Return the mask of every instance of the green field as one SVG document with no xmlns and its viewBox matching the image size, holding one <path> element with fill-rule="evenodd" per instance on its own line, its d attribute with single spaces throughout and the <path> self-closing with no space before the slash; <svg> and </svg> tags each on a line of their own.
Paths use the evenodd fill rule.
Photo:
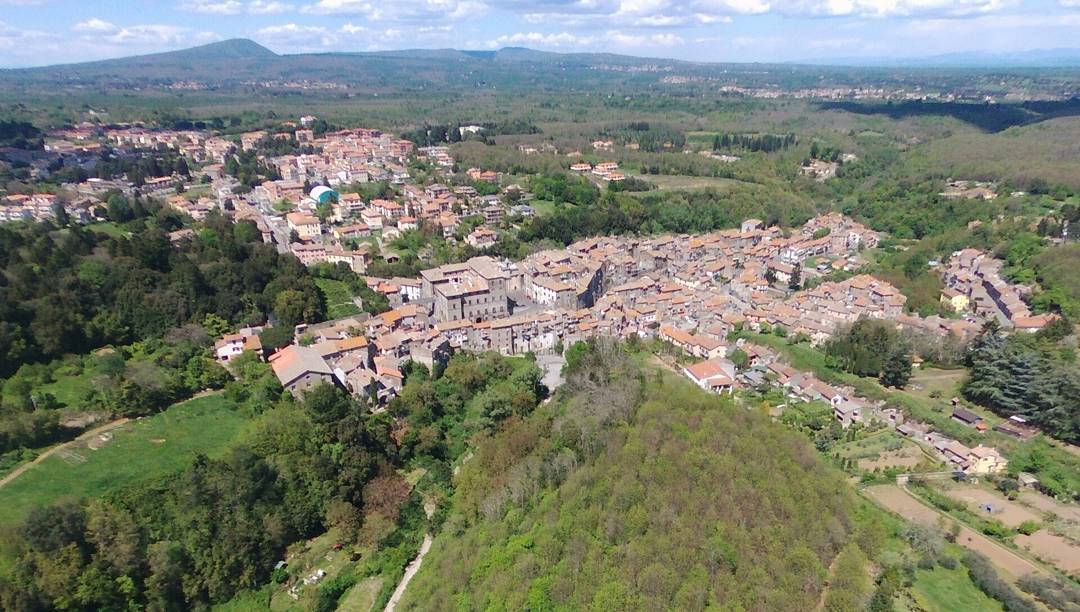
<svg viewBox="0 0 1080 612">
<path fill-rule="evenodd" d="M 651 174 L 647 175 L 636 175 L 635 178 L 640 178 L 654 185 L 660 190 L 689 190 L 712 189 L 724 190 L 740 183 L 738 180 L 718 177 Z M 649 192 L 630 192 L 634 193 L 651 193 Z"/>
<path fill-rule="evenodd" d="M 533 208 L 536 215 L 540 217 L 550 216 L 560 207 L 553 202 L 546 200 L 533 200 L 527 203 L 527 204 Z M 564 207 L 573 206 L 568 204 L 563 204 Z"/>
<path fill-rule="evenodd" d="M 103 233 L 113 237 L 125 237 L 131 233 L 122 229 L 113 222 L 102 222 L 88 225 L 87 228 L 93 231 Z"/>
<path fill-rule="evenodd" d="M 361 313 L 361 309 L 353 302 L 353 296 L 351 290 L 345 282 L 326 278 L 316 278 L 315 282 L 324 295 L 327 303 L 327 315 L 329 319 L 335 319 Z"/>
<path fill-rule="evenodd" d="M 84 408 L 81 404 L 87 395 L 94 387 L 93 379 L 94 375 L 90 368 L 80 368 L 78 374 L 74 374 L 75 370 L 71 365 L 61 365 L 54 374 L 55 382 L 39 387 L 41 391 L 52 394 L 60 403 L 67 407 Z"/>
<path fill-rule="evenodd" d="M 78 498 L 95 497 L 117 489 L 174 472 L 186 466 L 197 452 L 213 456 L 219 453 L 233 441 L 246 419 L 233 409 L 221 395 L 216 394 L 199 398 L 174 406 L 159 414 L 134 421 L 116 430 L 113 439 L 99 450 L 92 450 L 81 444 L 55 454 L 3 487 L 0 508 L 0 525 L 16 523 L 33 507 L 52 503 L 62 498 Z"/>
<path fill-rule="evenodd" d="M 909 392 L 926 399 L 931 399 L 931 393 L 937 392 L 939 398 L 948 400 L 952 397 L 959 395 L 959 385 L 967 375 L 967 371 L 961 368 L 949 370 L 937 368 L 925 367 L 914 370 L 909 387 Z"/>
<path fill-rule="evenodd" d="M 1001 605 L 981 592 L 971 581 L 965 568 L 950 570 L 939 566 L 929 571 L 921 569 L 917 571 L 916 578 L 911 590 L 912 595 L 920 607 L 928 612 L 989 612 L 1002 610 Z"/>
</svg>

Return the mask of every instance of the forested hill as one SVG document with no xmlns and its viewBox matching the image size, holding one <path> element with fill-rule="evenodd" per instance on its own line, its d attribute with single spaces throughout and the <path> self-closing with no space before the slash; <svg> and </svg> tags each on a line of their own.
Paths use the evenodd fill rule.
<svg viewBox="0 0 1080 612">
<path fill-rule="evenodd" d="M 719 603 L 731 609 L 811 610 L 824 587 L 829 564 L 856 532 L 853 495 L 836 472 L 822 465 L 809 443 L 763 416 L 698 389 L 673 373 L 622 353 L 616 346 L 576 345 L 568 354 L 570 398 L 557 399 L 482 443 L 458 475 L 451 513 L 405 597 L 401 609 L 612 610 L 703 610 Z"/>
<path fill-rule="evenodd" d="M 1054 90 L 1080 79 L 1076 67 L 1060 66 L 1049 69 L 1014 67 L 1007 70 L 987 68 L 892 68 L 779 64 L 694 62 L 603 53 L 558 53 L 511 47 L 490 51 L 466 51 L 451 49 L 420 49 L 391 51 L 278 54 L 248 39 L 233 39 L 176 51 L 81 63 L 18 69 L 0 69 L 0 86 L 39 93 L 44 88 L 81 88 L 89 86 L 135 90 L 194 86 L 211 90 L 246 90 L 267 87 L 299 88 L 317 93 L 345 88 L 351 92 L 390 92 L 508 90 L 532 93 L 557 91 L 592 92 L 609 88 L 647 92 L 662 84 L 676 92 L 713 91 L 721 84 L 771 88 L 798 88 L 859 86 L 912 87 L 926 85 L 968 91 L 1000 85 L 1002 79 L 1018 78 L 1026 83 L 1051 83 Z"/>
</svg>

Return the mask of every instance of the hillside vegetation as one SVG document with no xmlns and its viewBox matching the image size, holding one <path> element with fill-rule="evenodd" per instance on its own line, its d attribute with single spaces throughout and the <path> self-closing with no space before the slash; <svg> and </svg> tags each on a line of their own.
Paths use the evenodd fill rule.
<svg viewBox="0 0 1080 612">
<path fill-rule="evenodd" d="M 571 349 L 568 386 L 575 391 L 483 442 L 458 476 L 451 514 L 404 601 L 403 609 L 673 609 L 700 610 L 718 603 L 746 609 L 812 609 L 824 586 L 828 567 L 852 532 L 853 496 L 836 473 L 823 467 L 809 443 L 759 414 L 735 407 L 730 401 L 706 394 L 681 379 L 601 345 Z"/>
<path fill-rule="evenodd" d="M 930 143 L 925 146 L 925 155 L 930 166 L 952 176 L 987 180 L 1004 179 L 1014 183 L 1025 184 L 1037 177 L 1051 184 L 1064 184 L 1075 188 L 1080 187 L 1080 174 L 1077 170 L 1077 161 L 1080 157 L 1080 117 L 1073 116 L 1054 119 L 1040 123 L 1015 127 L 996 133 L 965 131 Z"/>
</svg>

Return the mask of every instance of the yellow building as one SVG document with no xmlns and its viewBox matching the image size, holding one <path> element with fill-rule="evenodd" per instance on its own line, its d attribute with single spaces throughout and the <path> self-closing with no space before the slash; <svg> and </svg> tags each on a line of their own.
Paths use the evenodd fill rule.
<svg viewBox="0 0 1080 612">
<path fill-rule="evenodd" d="M 968 455 L 966 472 L 970 474 L 994 474 L 1003 472 L 1007 466 L 1007 460 L 995 449 L 980 445 L 971 449 Z"/>
<path fill-rule="evenodd" d="M 967 295 L 951 288 L 947 288 L 942 291 L 940 299 L 942 303 L 945 303 L 957 313 L 966 311 L 969 306 L 969 299 Z"/>
</svg>

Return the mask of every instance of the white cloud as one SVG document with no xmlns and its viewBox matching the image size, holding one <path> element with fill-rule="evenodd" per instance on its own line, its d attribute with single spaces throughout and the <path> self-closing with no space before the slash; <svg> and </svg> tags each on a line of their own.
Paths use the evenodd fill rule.
<svg viewBox="0 0 1080 612">
<path fill-rule="evenodd" d="M 212 32 L 192 32 L 190 29 L 178 26 L 159 24 L 145 24 L 126 26 L 119 26 L 96 17 L 75 24 L 71 30 L 77 34 L 76 41 L 116 48 L 133 47 L 158 50 L 162 47 L 170 47 L 175 48 L 187 45 L 200 44 L 220 39 L 218 35 Z"/>
<path fill-rule="evenodd" d="M 364 26 L 359 25 L 355 25 L 351 23 L 346 23 L 340 28 L 340 32 L 347 34 L 359 34 L 368 33 L 372 30 Z"/>
<path fill-rule="evenodd" d="M 485 46 L 492 48 L 499 48 L 509 46 L 530 46 L 546 48 L 593 48 L 610 46 L 630 48 L 645 48 L 677 46 L 686 43 L 682 36 L 672 33 L 629 33 L 617 30 L 611 30 L 595 35 L 584 35 L 567 32 L 548 33 L 534 32 L 521 32 L 502 35 L 487 42 Z"/>
<path fill-rule="evenodd" d="M 323 50 L 335 46 L 339 41 L 338 34 L 320 26 L 311 26 L 294 23 L 289 23 L 280 25 L 268 26 L 254 31 L 255 38 L 272 46 L 278 46 L 300 51 Z"/>
<path fill-rule="evenodd" d="M 36 30 L 31 28 L 15 27 L 0 21 L 0 66 L 29 66 L 60 62 L 78 62 L 179 49 L 221 40 L 221 36 L 214 32 L 193 30 L 177 26 L 157 24 L 119 25 L 94 17 L 71 25 L 70 30 Z"/>
<path fill-rule="evenodd" d="M 385 21 L 419 23 L 428 23 L 441 20 L 456 20 L 479 17 L 487 12 L 487 5 L 481 0 L 397 0 L 393 2 L 381 2 L 377 0 L 319 0 L 300 9 L 305 13 L 321 15 L 353 15 L 362 16 L 373 21 Z"/>
<path fill-rule="evenodd" d="M 294 10 L 295 6 L 291 4 L 283 2 L 271 0 L 254 0 L 247 5 L 247 10 L 248 14 L 261 15 L 279 14 Z"/>
<path fill-rule="evenodd" d="M 488 42 L 488 47 L 497 48 L 509 46 L 521 46 L 562 47 L 573 46 L 578 47 L 592 44 L 595 38 L 580 36 L 566 32 L 556 33 L 522 32 L 510 34 L 504 34 Z"/>
<path fill-rule="evenodd" d="M 351 14 L 362 15 L 369 15 L 377 10 L 373 4 L 365 0 L 319 0 L 318 2 L 304 7 L 302 11 L 308 13 L 316 14 L 339 15 Z"/>
<path fill-rule="evenodd" d="M 224 15 L 237 15 L 242 13 L 244 9 L 243 3 L 236 0 L 213 1 L 211 0 L 197 0 L 183 3 L 178 7 L 183 10 L 207 14 Z"/>
<path fill-rule="evenodd" d="M 95 17 L 88 20 L 75 24 L 72 29 L 77 32 L 97 33 L 114 32 L 120 29 L 115 25 Z"/>
<path fill-rule="evenodd" d="M 262 35 L 298 34 L 307 35 L 314 34 L 322 34 L 327 32 L 326 28 L 318 26 L 307 26 L 294 23 L 290 23 L 280 25 L 263 27 L 255 32 Z"/>
<path fill-rule="evenodd" d="M 591 26 L 599 28 L 603 24 L 634 28 L 670 28 L 698 26 L 731 21 L 732 17 L 767 14 L 777 14 L 793 17 L 961 17 L 995 13 L 1018 4 L 1023 0 L 544 0 L 524 2 L 520 0 L 488 0 L 492 6 L 517 13 L 528 23 L 558 23 L 565 27 Z M 1064 4 L 1080 5 L 1080 0 L 1058 0 Z M 351 2 L 360 0 L 322 0 L 326 2 Z"/>
<path fill-rule="evenodd" d="M 291 4 L 275 0 L 252 0 L 246 4 L 238 0 L 191 0 L 178 5 L 181 10 L 207 14 L 224 15 L 238 15 L 242 14 L 263 15 L 278 14 L 294 10 L 295 6 Z"/>
<path fill-rule="evenodd" d="M 934 15 L 949 16 L 961 16 L 995 12 L 1014 4 L 1013 0 L 811 0 L 791 2 L 788 6 L 780 6 L 781 12 L 798 15 L 852 16 L 875 17 Z"/>
</svg>

